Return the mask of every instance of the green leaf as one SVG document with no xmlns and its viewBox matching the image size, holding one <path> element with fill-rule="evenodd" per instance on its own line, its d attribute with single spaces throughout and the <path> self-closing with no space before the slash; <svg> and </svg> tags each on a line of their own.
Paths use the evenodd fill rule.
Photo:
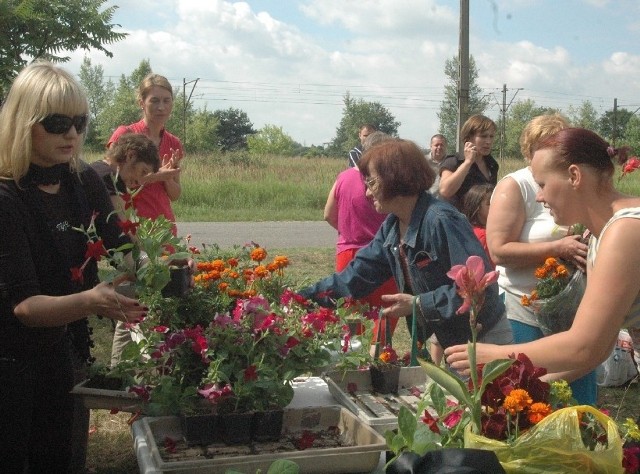
<svg viewBox="0 0 640 474">
<path fill-rule="evenodd" d="M 439 448 L 438 444 L 441 439 L 440 435 L 431 431 L 427 425 L 421 423 L 417 426 L 411 450 L 421 456 L 422 456 L 427 452 Z"/>
<path fill-rule="evenodd" d="M 400 434 L 404 437 L 407 442 L 408 446 L 411 447 L 413 440 L 414 434 L 416 429 L 417 423 L 415 415 L 405 406 L 401 406 L 398 416 L 398 429 Z"/>
<path fill-rule="evenodd" d="M 267 474 L 299 474 L 300 470 L 299 466 L 295 462 L 288 460 L 284 459 L 280 459 L 273 462 L 268 469 Z"/>
<path fill-rule="evenodd" d="M 447 392 L 454 397 L 461 403 L 465 404 L 469 407 L 471 407 L 473 403 L 473 399 L 466 386 L 458 377 L 443 369 L 431 363 L 427 362 L 422 359 L 419 359 L 419 363 L 425 370 L 427 374 L 432 380 L 443 388 Z"/>
<path fill-rule="evenodd" d="M 482 377 L 482 381 L 478 396 L 479 398 L 484 392 L 486 386 L 506 371 L 515 361 L 515 359 L 500 359 L 489 362 L 483 368 Z"/>
</svg>

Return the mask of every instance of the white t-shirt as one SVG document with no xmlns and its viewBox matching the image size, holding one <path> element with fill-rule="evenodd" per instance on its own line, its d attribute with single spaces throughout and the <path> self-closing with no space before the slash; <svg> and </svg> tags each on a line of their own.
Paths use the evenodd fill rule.
<svg viewBox="0 0 640 474">
<path fill-rule="evenodd" d="M 518 241 L 525 243 L 547 242 L 557 240 L 567 235 L 568 227 L 560 226 L 555 223 L 548 209 L 535 200 L 539 187 L 534 180 L 530 168 L 526 167 L 507 175 L 501 179 L 513 179 L 519 187 L 523 199 L 525 210 L 525 220 Z M 496 269 L 500 271 L 498 282 L 501 289 L 506 293 L 505 303 L 507 307 L 507 317 L 533 326 L 539 326 L 531 309 L 520 304 L 520 297 L 524 294 L 530 294 L 535 287 L 537 280 L 534 274 L 537 265 L 512 268 L 497 265 Z"/>
</svg>

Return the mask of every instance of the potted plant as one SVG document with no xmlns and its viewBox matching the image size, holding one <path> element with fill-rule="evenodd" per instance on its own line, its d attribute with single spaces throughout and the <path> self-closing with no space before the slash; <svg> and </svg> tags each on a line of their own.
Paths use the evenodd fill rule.
<svg viewBox="0 0 640 474">
<path fill-rule="evenodd" d="M 373 361 L 369 368 L 372 389 L 376 392 L 382 394 L 397 393 L 398 389 L 400 374 L 400 370 L 403 365 L 396 352 L 390 345 L 385 345 L 377 359 Z"/>
</svg>

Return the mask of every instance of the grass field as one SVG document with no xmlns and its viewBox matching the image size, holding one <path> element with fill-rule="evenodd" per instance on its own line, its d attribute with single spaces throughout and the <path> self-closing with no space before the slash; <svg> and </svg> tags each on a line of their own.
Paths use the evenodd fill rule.
<svg viewBox="0 0 640 474">
<path fill-rule="evenodd" d="M 345 168 L 346 160 L 315 158 L 252 157 L 242 154 L 221 156 L 188 156 L 183 165 L 182 181 L 183 195 L 173 206 L 179 221 L 241 221 L 320 220 L 327 194 L 337 174 Z M 111 414 L 105 410 L 93 410 L 89 440 L 88 468 L 93 472 L 116 474 L 138 472 L 137 464 L 127 421 L 130 414 Z M 330 273 L 334 267 L 334 248 L 303 248 L 299 249 L 266 249 L 271 252 L 288 255 L 291 262 L 289 273 L 297 281 L 313 281 Z M 636 384 L 627 389 L 615 388 L 599 390 L 599 405 L 610 410 L 613 416 L 623 419 L 627 416 L 637 418 L 640 404 L 640 390 Z M 93 318 L 95 346 L 94 355 L 100 361 L 107 363 L 109 359 L 112 331 L 111 322 Z M 631 194 L 640 194 L 640 172 L 626 178 L 619 183 L 620 189 Z M 405 324 L 400 322 L 393 343 L 402 351 L 409 349 L 409 339 Z M 522 160 L 505 160 L 501 165 L 500 176 L 523 166 Z M 101 158 L 97 155 L 86 157 L 91 161 Z"/>
</svg>

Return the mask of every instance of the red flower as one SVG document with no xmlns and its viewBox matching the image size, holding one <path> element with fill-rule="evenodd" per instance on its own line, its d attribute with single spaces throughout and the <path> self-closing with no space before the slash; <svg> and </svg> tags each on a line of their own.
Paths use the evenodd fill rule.
<svg viewBox="0 0 640 474">
<path fill-rule="evenodd" d="M 128 234 L 135 235 L 140 224 L 139 222 L 133 222 L 129 220 L 123 220 L 125 221 L 118 220 L 117 223 L 123 234 Z"/>
<path fill-rule="evenodd" d="M 302 434 L 300 438 L 293 442 L 298 450 L 304 450 L 312 447 L 316 437 L 311 431 L 305 430 Z"/>
<path fill-rule="evenodd" d="M 85 258 L 92 258 L 99 262 L 102 256 L 108 255 L 107 251 L 104 246 L 102 238 L 95 242 L 91 241 L 87 242 L 87 249 L 85 254 Z"/>
<path fill-rule="evenodd" d="M 165 450 L 169 453 L 176 453 L 176 449 L 177 445 L 176 441 L 171 438 L 167 436 L 164 439 L 164 446 Z"/>
<path fill-rule="evenodd" d="M 640 469 L 640 447 L 636 446 L 632 446 L 628 447 L 623 447 L 623 461 L 622 465 L 625 470 L 625 473 L 637 473 Z"/>
<path fill-rule="evenodd" d="M 258 376 L 257 375 L 257 369 L 255 365 L 251 365 L 244 370 L 244 376 L 243 374 L 244 380 L 244 382 L 257 380 Z"/>
<path fill-rule="evenodd" d="M 436 434 L 440 434 L 440 430 L 438 426 L 437 425 L 437 420 L 427 411 L 429 410 L 425 410 L 424 413 L 423 417 L 421 419 L 422 422 L 428 425 L 430 430 Z"/>
<path fill-rule="evenodd" d="M 499 273 L 496 271 L 491 271 L 485 274 L 485 268 L 483 259 L 478 256 L 469 256 L 465 265 L 454 265 L 447 274 L 450 278 L 454 280 L 458 288 L 458 295 L 463 298 L 463 303 L 455 314 L 463 314 L 468 312 L 472 309 L 474 309 L 470 317 L 477 317 L 476 312 L 480 310 L 484 301 L 484 290 L 498 279 Z M 475 328 L 475 320 L 469 321 Z"/>
<path fill-rule="evenodd" d="M 630 157 L 626 162 L 623 167 L 622 172 L 622 176 L 633 172 L 639 168 L 640 168 L 640 159 L 636 157 Z"/>
<path fill-rule="evenodd" d="M 81 284 L 84 282 L 83 275 L 83 268 L 81 267 L 75 267 L 71 268 L 71 280 L 75 282 L 77 282 Z"/>
</svg>

